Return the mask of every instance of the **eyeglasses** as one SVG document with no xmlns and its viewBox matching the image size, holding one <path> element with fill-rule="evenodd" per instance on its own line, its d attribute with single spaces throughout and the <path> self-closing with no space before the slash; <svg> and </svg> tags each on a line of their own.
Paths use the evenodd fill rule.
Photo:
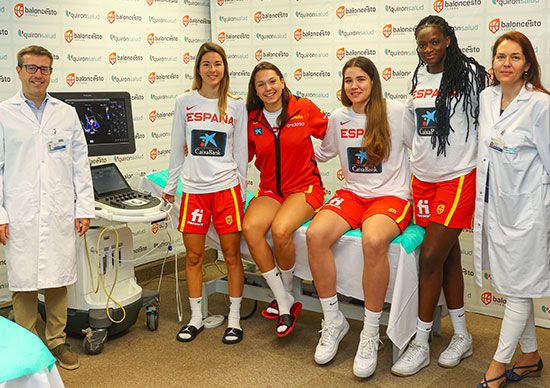
<svg viewBox="0 0 550 388">
<path fill-rule="evenodd" d="M 19 67 L 24 67 L 27 73 L 31 74 L 35 74 L 39 69 L 42 75 L 50 75 L 53 70 L 53 67 L 45 66 L 39 66 L 32 64 L 24 64 Z"/>
</svg>

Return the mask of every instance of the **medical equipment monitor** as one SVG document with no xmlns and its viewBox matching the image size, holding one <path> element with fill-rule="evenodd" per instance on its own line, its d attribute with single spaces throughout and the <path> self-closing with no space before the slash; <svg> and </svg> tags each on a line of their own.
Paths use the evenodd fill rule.
<svg viewBox="0 0 550 388">
<path fill-rule="evenodd" d="M 50 94 L 72 106 L 76 109 L 80 123 L 84 131 L 88 147 L 88 156 L 105 156 L 123 154 L 131 154 L 135 152 L 135 143 L 130 94 L 126 92 L 61 92 Z"/>
<path fill-rule="evenodd" d="M 96 198 L 107 196 L 112 194 L 131 190 L 131 189 L 124 177 L 114 162 L 106 164 L 93 166 L 92 165 L 91 170 L 94 191 Z"/>
</svg>

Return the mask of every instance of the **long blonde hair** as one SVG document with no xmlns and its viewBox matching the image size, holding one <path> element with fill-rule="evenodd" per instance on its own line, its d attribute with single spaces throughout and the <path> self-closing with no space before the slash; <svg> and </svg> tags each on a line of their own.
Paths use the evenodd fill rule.
<svg viewBox="0 0 550 388">
<path fill-rule="evenodd" d="M 229 92 L 229 76 L 228 63 L 225 51 L 221 46 L 212 42 L 206 42 L 199 47 L 194 66 L 194 77 L 192 85 L 192 90 L 199 90 L 202 86 L 202 78 L 200 75 L 200 64 L 203 56 L 209 52 L 214 52 L 220 55 L 221 58 L 224 65 L 224 73 L 218 89 L 218 105 L 220 116 L 220 120 L 224 118 L 227 107 L 227 96 L 233 97 Z"/>
<path fill-rule="evenodd" d="M 348 68 L 353 67 L 357 67 L 364 71 L 370 78 L 372 82 L 371 94 L 368 102 L 364 109 L 367 116 L 365 132 L 362 141 L 362 150 L 366 151 L 368 159 L 366 162 L 368 167 L 373 167 L 377 166 L 383 161 L 387 160 L 391 151 L 391 134 L 387 116 L 386 100 L 383 97 L 381 83 L 378 71 L 373 62 L 367 58 L 361 56 L 350 59 L 345 65 L 342 70 L 341 100 L 343 105 L 347 107 L 351 107 L 352 103 L 345 92 L 345 73 Z"/>
</svg>

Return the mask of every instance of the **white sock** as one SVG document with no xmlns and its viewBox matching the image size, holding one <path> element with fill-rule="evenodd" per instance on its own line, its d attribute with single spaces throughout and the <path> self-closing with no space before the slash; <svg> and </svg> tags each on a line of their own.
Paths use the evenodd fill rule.
<svg viewBox="0 0 550 388">
<path fill-rule="evenodd" d="M 365 316 L 364 317 L 364 322 L 363 331 L 370 337 L 375 337 L 379 335 L 379 331 L 380 319 L 383 311 L 377 312 L 373 312 L 369 310 L 365 307 L 364 312 Z"/>
<path fill-rule="evenodd" d="M 293 293 L 293 282 L 295 269 L 295 265 L 290 268 L 290 269 L 286 270 L 280 269 L 281 277 L 284 286 L 287 292 L 292 295 Z"/>
<path fill-rule="evenodd" d="M 203 323 L 202 324 L 203 319 L 202 312 L 202 307 L 201 300 L 202 302 L 202 297 L 198 297 L 200 298 L 189 298 L 190 305 L 191 309 L 191 318 L 189 323 L 188 324 L 198 328 L 202 327 Z"/>
<path fill-rule="evenodd" d="M 279 310 L 279 314 L 281 315 L 290 313 L 290 309 L 294 302 L 294 297 L 286 291 L 281 278 L 279 270 L 276 267 L 270 271 L 263 273 L 262 274 L 268 285 L 273 293 L 278 304 Z"/>
<path fill-rule="evenodd" d="M 429 336 L 432 329 L 433 323 L 433 321 L 427 322 L 422 321 L 418 317 L 417 324 L 417 329 L 416 333 L 415 342 L 420 345 L 423 345 L 428 346 Z"/>
<path fill-rule="evenodd" d="M 240 309 L 241 305 L 242 297 L 231 297 L 230 295 L 230 310 L 228 316 L 228 327 L 231 328 L 236 328 L 240 329 L 241 328 L 240 323 Z"/>
<path fill-rule="evenodd" d="M 339 309 L 337 295 L 326 298 L 320 298 L 320 301 L 325 321 L 339 321 L 340 317 L 340 311 Z"/>
<path fill-rule="evenodd" d="M 466 323 L 464 307 L 457 309 L 448 309 L 452 325 L 454 329 L 455 334 L 459 334 L 464 336 L 468 336 L 468 331 L 466 325 Z"/>
</svg>

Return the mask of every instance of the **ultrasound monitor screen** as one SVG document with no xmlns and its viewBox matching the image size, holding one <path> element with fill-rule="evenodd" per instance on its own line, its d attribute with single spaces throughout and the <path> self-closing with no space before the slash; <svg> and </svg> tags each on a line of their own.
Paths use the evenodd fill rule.
<svg viewBox="0 0 550 388">
<path fill-rule="evenodd" d="M 97 166 L 92 166 L 91 171 L 94 190 L 96 198 L 105 196 L 118 191 L 125 190 L 130 190 L 130 188 L 123 176 L 115 164 L 111 163 Z"/>
<path fill-rule="evenodd" d="M 76 109 L 77 113 L 87 141 L 89 156 L 102 156 L 134 153 L 135 146 L 130 98 L 129 92 L 90 92 L 84 93 L 72 92 L 70 93 L 52 93 L 53 97 L 59 98 Z"/>
</svg>

